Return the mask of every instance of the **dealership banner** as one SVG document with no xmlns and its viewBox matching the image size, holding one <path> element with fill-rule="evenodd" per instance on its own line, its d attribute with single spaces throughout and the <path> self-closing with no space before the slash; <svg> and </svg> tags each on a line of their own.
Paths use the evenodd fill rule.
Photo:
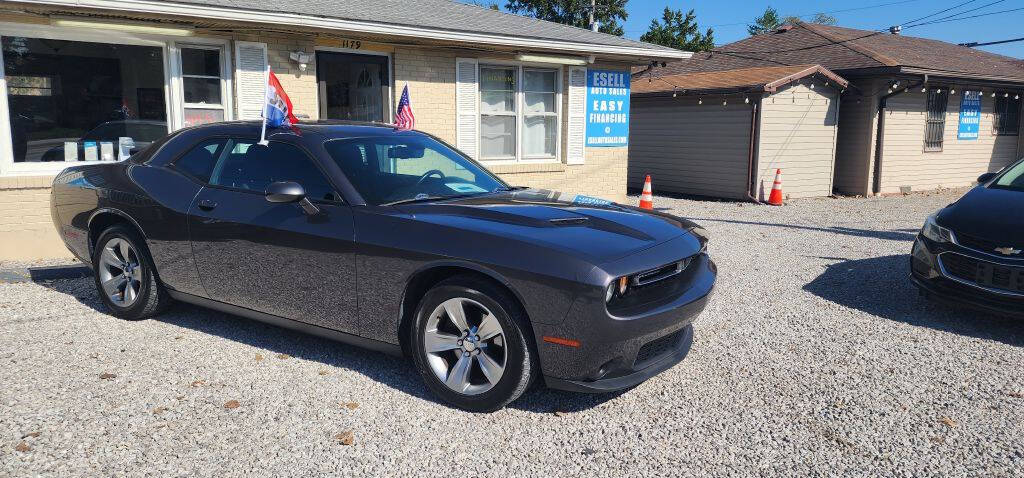
<svg viewBox="0 0 1024 478">
<path fill-rule="evenodd" d="M 976 140 L 979 136 L 979 127 L 981 104 L 981 91 L 965 91 L 962 97 L 960 107 L 958 137 L 959 140 Z"/>
<path fill-rule="evenodd" d="M 628 146 L 630 94 L 630 73 L 626 71 L 597 70 L 589 69 L 587 76 L 587 102 L 586 147 L 621 147 Z"/>
</svg>

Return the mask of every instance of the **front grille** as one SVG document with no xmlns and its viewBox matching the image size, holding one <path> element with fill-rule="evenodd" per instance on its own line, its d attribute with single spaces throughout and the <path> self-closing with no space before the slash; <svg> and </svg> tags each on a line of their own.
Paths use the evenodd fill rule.
<svg viewBox="0 0 1024 478">
<path fill-rule="evenodd" d="M 996 289 L 1013 293 L 1024 293 L 1024 267 L 1006 266 L 976 259 L 956 253 L 944 253 L 939 256 L 939 260 L 947 273 L 953 277 L 981 287 Z"/>
<path fill-rule="evenodd" d="M 682 329 L 649 342 L 641 347 L 634 362 L 634 368 L 638 369 L 651 362 L 661 358 L 667 355 L 673 351 L 677 345 L 682 334 Z"/>
<path fill-rule="evenodd" d="M 996 249 L 1003 247 L 1011 247 L 1017 249 L 1024 249 L 1024 244 L 997 243 L 997 242 L 977 237 L 954 232 L 957 243 L 964 247 L 988 254 L 999 255 Z"/>
</svg>

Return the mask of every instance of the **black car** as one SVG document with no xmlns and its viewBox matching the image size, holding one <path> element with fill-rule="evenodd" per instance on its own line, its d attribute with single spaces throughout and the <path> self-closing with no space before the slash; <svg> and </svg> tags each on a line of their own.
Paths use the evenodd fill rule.
<svg viewBox="0 0 1024 478">
<path fill-rule="evenodd" d="M 236 122 L 201 126 L 174 132 L 123 162 L 70 167 L 56 177 L 52 193 L 52 219 L 71 252 L 94 268 L 97 288 L 114 315 L 130 320 L 153 316 L 176 299 L 382 351 L 410 355 L 429 388 L 449 402 L 477 412 L 497 409 L 519 397 L 536 377 L 555 389 L 602 392 L 633 386 L 683 360 L 692 342 L 692 322 L 705 306 L 716 279 L 716 267 L 707 254 L 707 232 L 688 220 L 586 197 L 509 186 L 473 160 L 432 136 L 418 132 L 398 132 L 382 124 L 306 123 L 276 131 L 261 145 L 257 123 Z"/>
<path fill-rule="evenodd" d="M 911 259 L 912 281 L 924 294 L 939 300 L 968 306 L 1002 315 L 1024 318 L 1024 159 L 998 173 L 988 173 L 978 178 L 979 184 L 961 198 L 928 218 L 913 247 Z"/>
</svg>

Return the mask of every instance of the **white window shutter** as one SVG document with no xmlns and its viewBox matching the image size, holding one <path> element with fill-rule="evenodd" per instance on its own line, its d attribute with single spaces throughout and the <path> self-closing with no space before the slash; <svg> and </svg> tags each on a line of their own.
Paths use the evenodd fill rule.
<svg viewBox="0 0 1024 478">
<path fill-rule="evenodd" d="M 266 86 L 267 48 L 266 43 L 237 41 L 235 45 L 236 72 L 235 70 L 237 117 L 241 120 L 248 120 L 261 119 L 265 102 Z"/>
<path fill-rule="evenodd" d="M 474 159 L 478 159 L 479 132 L 478 99 L 479 92 L 478 81 L 478 62 L 474 59 L 456 58 L 456 67 L 457 139 L 456 147 Z"/>
<path fill-rule="evenodd" d="M 567 146 L 566 164 L 583 164 L 585 160 L 584 140 L 586 124 L 586 102 L 587 92 L 586 83 L 587 69 L 583 67 L 569 67 L 568 82 Z"/>
</svg>

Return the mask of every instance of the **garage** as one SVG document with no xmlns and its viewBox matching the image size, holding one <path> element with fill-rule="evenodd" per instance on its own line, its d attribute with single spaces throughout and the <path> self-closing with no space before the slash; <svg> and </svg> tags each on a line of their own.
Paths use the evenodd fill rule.
<svg viewBox="0 0 1024 478">
<path fill-rule="evenodd" d="M 846 80 L 818 65 L 763 67 L 714 72 L 699 72 L 646 78 L 644 73 L 634 78 L 630 132 L 628 179 L 630 188 L 640 189 L 647 174 L 651 174 L 657 192 L 733 199 L 765 200 L 770 192 L 776 169 L 785 171 L 784 193 L 787 198 L 829 196 L 832 189 L 840 94 L 848 85 Z"/>
</svg>

